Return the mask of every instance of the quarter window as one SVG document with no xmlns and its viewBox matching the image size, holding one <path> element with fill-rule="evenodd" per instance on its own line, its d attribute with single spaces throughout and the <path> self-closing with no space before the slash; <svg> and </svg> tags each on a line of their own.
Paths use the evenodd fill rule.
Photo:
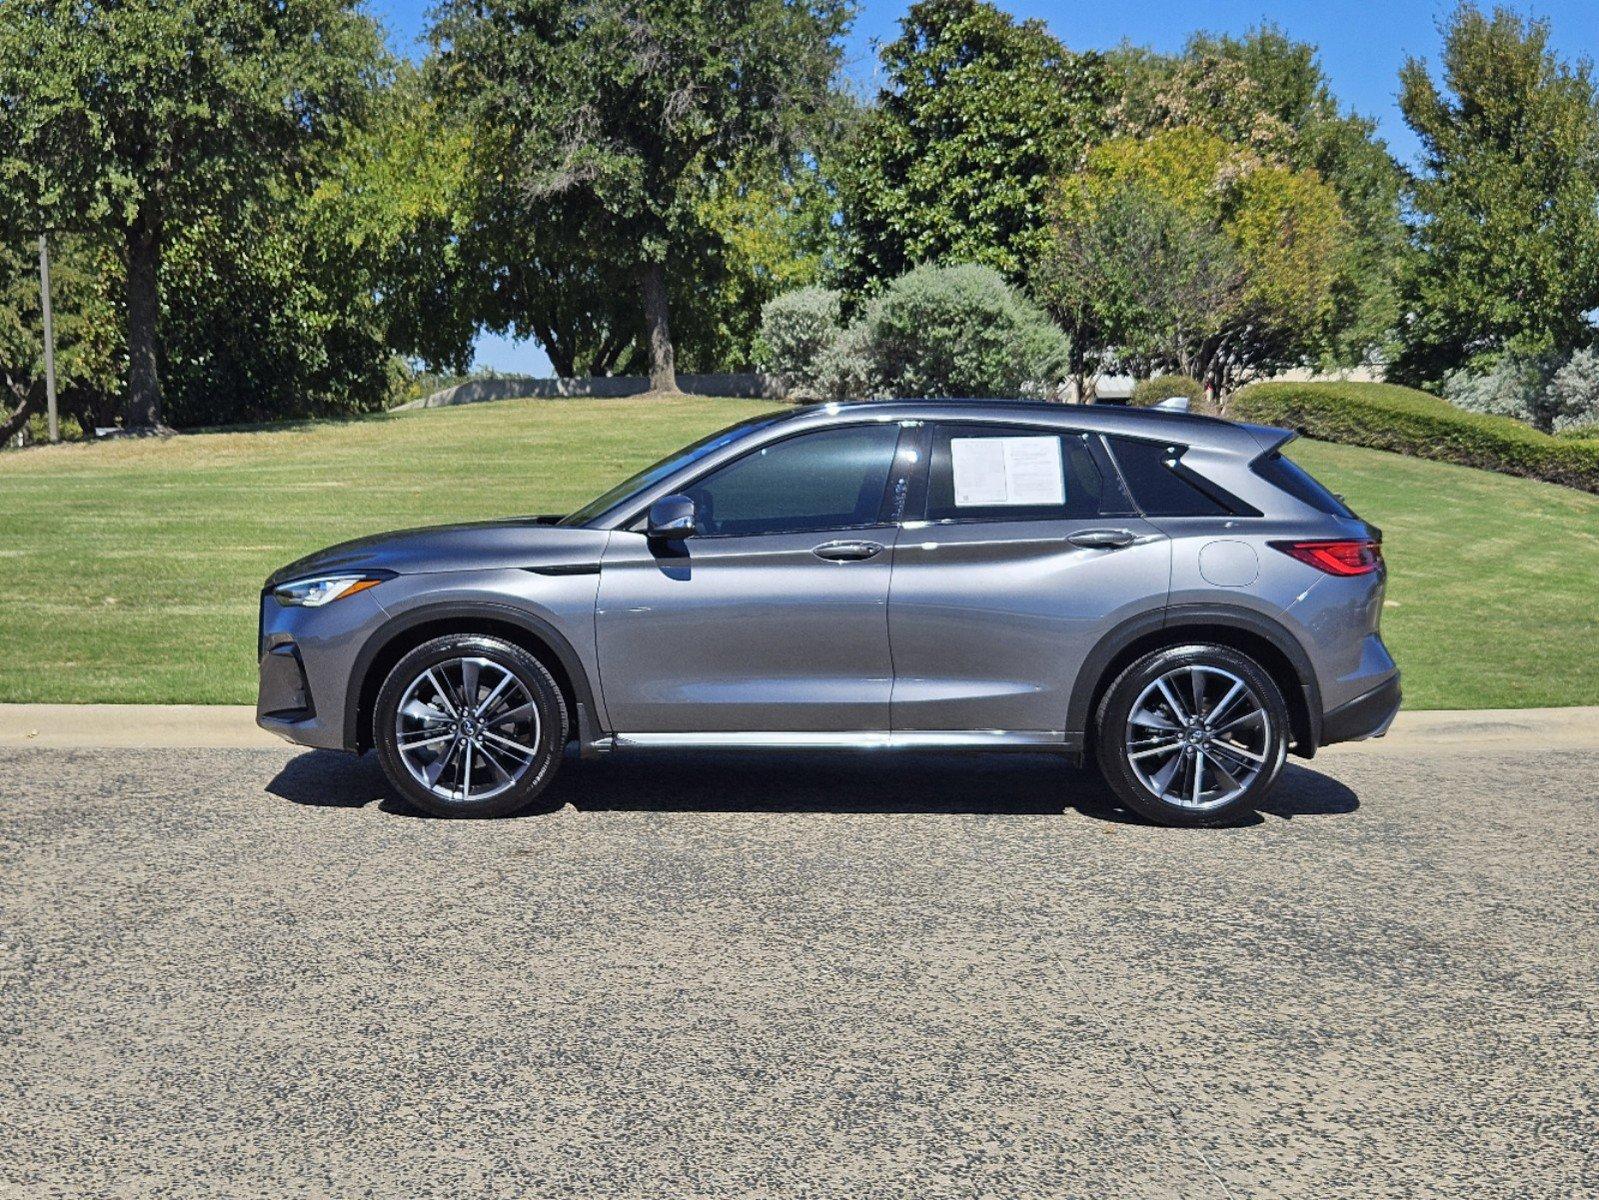
<svg viewBox="0 0 1599 1200">
<path fill-rule="evenodd" d="M 1170 517 L 1231 515 L 1228 507 L 1179 474 L 1178 465 L 1184 448 L 1121 437 L 1108 437 L 1108 441 L 1134 499 L 1145 515 Z"/>
<path fill-rule="evenodd" d="M 877 525 L 900 428 L 895 423 L 836 428 L 800 435 L 762 447 L 698 481 L 685 490 L 694 500 L 700 531 L 708 535 L 773 534 Z"/>
<path fill-rule="evenodd" d="M 926 516 L 930 520 L 1052 520 L 1099 516 L 1105 510 L 1103 477 L 1086 440 L 1080 434 L 1017 426 L 950 424 L 938 424 L 933 430 Z"/>
</svg>

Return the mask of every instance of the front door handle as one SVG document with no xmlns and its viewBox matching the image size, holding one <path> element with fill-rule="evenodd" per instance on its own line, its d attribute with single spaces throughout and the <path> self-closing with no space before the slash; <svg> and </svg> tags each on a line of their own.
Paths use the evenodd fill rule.
<svg viewBox="0 0 1599 1200">
<path fill-rule="evenodd" d="M 828 561 L 845 562 L 867 560 L 882 552 L 884 546 L 878 543 L 867 541 L 836 541 L 822 544 L 814 548 L 812 553 L 818 557 Z"/>
<path fill-rule="evenodd" d="M 1104 549 L 1117 549 L 1125 547 L 1137 540 L 1137 535 L 1130 530 L 1116 528 L 1088 529 L 1069 536 L 1066 540 L 1080 547 Z"/>
</svg>

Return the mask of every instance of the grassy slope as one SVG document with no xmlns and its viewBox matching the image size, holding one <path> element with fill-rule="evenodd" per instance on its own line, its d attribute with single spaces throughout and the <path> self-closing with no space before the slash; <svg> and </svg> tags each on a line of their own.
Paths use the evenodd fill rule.
<svg viewBox="0 0 1599 1200">
<path fill-rule="evenodd" d="M 509 402 L 280 430 L 41 450 L 0 456 L 0 701 L 248 702 L 254 698 L 254 601 L 261 579 L 280 563 L 334 541 L 394 527 L 572 508 L 634 468 L 705 432 L 771 405 L 740 400 L 629 400 Z M 1599 498 L 1519 479 L 1349 447 L 1302 442 L 1294 455 L 1384 529 L 1393 573 L 1384 632 L 1406 672 L 1407 701 L 1417 708 L 1599 703 Z"/>
</svg>

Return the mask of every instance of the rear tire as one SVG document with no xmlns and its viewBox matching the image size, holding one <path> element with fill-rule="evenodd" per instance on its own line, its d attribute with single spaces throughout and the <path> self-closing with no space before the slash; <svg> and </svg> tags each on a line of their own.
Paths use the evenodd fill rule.
<svg viewBox="0 0 1599 1200">
<path fill-rule="evenodd" d="M 1127 667 L 1105 692 L 1096 716 L 1095 751 L 1100 770 L 1112 791 L 1128 808 L 1157 823 L 1175 826 L 1207 826 L 1231 823 L 1254 808 L 1274 785 L 1285 763 L 1290 727 L 1286 702 L 1271 675 L 1246 654 L 1221 645 L 1191 644 L 1153 651 Z"/>
<path fill-rule="evenodd" d="M 555 776 L 567 738 L 567 717 L 560 690 L 544 666 L 522 648 L 502 639 L 480 635 L 451 635 L 429 641 L 406 654 L 390 672 L 379 691 L 373 715 L 373 735 L 383 772 L 394 789 L 416 807 L 438 817 L 501 817 L 520 811 L 533 804 Z"/>
</svg>

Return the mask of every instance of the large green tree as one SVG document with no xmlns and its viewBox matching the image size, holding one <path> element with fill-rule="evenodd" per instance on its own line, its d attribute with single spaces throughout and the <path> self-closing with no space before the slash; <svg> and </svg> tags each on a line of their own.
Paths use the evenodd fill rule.
<svg viewBox="0 0 1599 1200">
<path fill-rule="evenodd" d="M 1588 63 L 1566 64 L 1549 48 L 1549 25 L 1500 8 L 1489 15 L 1466 4 L 1445 25 L 1441 79 L 1434 79 L 1423 60 L 1409 59 L 1401 73 L 1401 109 L 1422 143 L 1421 169 L 1413 185 L 1413 247 L 1402 276 L 1405 317 L 1391 374 L 1410 383 L 1434 384 L 1475 357 L 1511 352 L 1528 355 L 1571 350 L 1594 337 L 1588 314 L 1599 304 L 1599 107 Z"/>
<path fill-rule="evenodd" d="M 691 274 L 681 250 L 697 245 L 706 185 L 742 156 L 763 151 L 782 160 L 797 153 L 803 131 L 827 108 L 851 9 L 846 0 L 443 0 L 434 31 L 439 87 L 454 111 L 464 115 L 511 185 L 508 212 L 525 211 L 534 221 L 522 229 L 529 261 L 548 263 L 551 270 L 588 276 L 615 296 L 611 281 L 619 270 L 632 278 L 647 343 L 652 386 L 676 390 L 671 304 L 674 276 Z"/>
<path fill-rule="evenodd" d="M 1311 45 L 1293 40 L 1269 23 L 1240 36 L 1195 34 L 1180 54 L 1164 55 L 1140 49 L 1120 49 L 1107 56 L 1111 96 L 1109 122 L 1119 136 L 1146 137 L 1163 129 L 1200 128 L 1265 161 L 1298 170 L 1313 170 L 1336 191 L 1345 221 L 1350 268 L 1335 281 L 1333 316 L 1322 356 L 1341 362 L 1358 361 L 1385 341 L 1399 316 L 1395 280 L 1406 237 L 1400 211 L 1401 174 L 1370 119 L 1341 109 Z"/>
<path fill-rule="evenodd" d="M 380 33 L 355 0 L 0 0 L 0 224 L 14 232 L 47 228 L 91 232 L 114 238 L 122 251 L 127 353 L 127 426 L 154 427 L 163 423 L 160 331 L 162 264 L 168 245 L 194 222 L 224 216 L 257 199 L 269 182 L 300 174 L 320 143 L 337 136 L 365 99 L 382 61 Z"/>
<path fill-rule="evenodd" d="M 1070 52 L 1037 20 L 1019 22 L 984 0 L 919 0 L 902 20 L 902 35 L 880 53 L 887 81 L 874 106 L 863 116 L 850 151 L 838 159 L 838 186 L 850 253 L 843 281 L 856 290 L 893 278 L 924 262 L 971 261 L 993 266 L 1014 283 L 1021 282 L 1045 237 L 1051 180 L 1074 169 L 1100 128 L 1102 71 L 1097 56 Z"/>
<path fill-rule="evenodd" d="M 1337 332 L 1339 282 L 1358 266 L 1335 190 L 1315 171 L 1272 162 L 1201 129 L 1179 128 L 1147 136 L 1112 138 L 1091 151 L 1083 170 L 1061 182 L 1052 241 L 1040 258 L 1034 286 L 1048 307 L 1079 336 L 1079 354 L 1107 356 L 1126 365 L 1173 369 L 1201 378 L 1220 397 L 1259 374 L 1319 357 Z"/>
</svg>

